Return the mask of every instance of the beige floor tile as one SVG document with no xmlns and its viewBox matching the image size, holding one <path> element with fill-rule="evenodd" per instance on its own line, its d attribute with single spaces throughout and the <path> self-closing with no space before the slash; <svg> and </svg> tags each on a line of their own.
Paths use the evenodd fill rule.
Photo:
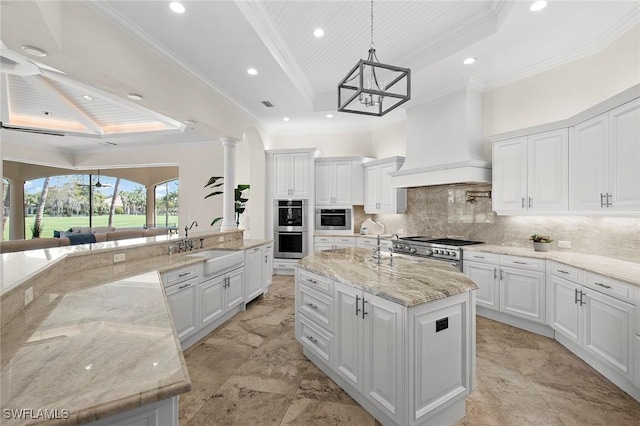
<svg viewBox="0 0 640 426">
<path fill-rule="evenodd" d="M 203 343 L 199 343 L 185 354 L 185 359 L 189 372 L 192 381 L 198 381 L 213 384 L 222 385 L 235 371 L 239 367 L 250 357 L 253 348 L 234 345 L 214 345 Z"/>
<path fill-rule="evenodd" d="M 320 401 L 313 399 L 296 399 L 290 405 L 282 421 L 281 425 L 293 425 L 324 426 L 328 425 L 343 426 L 360 426 L 375 425 L 375 419 L 362 408 L 356 405 L 339 403 L 335 402 Z"/>
<path fill-rule="evenodd" d="M 241 368 L 227 380 L 226 384 L 257 391 L 275 393 L 285 395 L 291 395 L 295 394 L 299 387 L 304 373 L 307 371 L 310 362 L 306 360 L 285 360 L 267 361 L 260 359 L 251 359 L 244 363 Z"/>
<path fill-rule="evenodd" d="M 194 416 L 213 396 L 222 384 L 212 384 L 204 382 L 192 381 L 192 388 L 190 392 L 180 395 L 179 402 L 179 416 L 180 424 L 183 424 Z"/>
</svg>

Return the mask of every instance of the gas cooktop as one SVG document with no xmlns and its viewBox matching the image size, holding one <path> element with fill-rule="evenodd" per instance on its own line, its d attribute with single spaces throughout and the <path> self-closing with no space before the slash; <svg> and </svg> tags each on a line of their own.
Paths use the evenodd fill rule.
<svg viewBox="0 0 640 426">
<path fill-rule="evenodd" d="M 415 243 L 436 244 L 458 247 L 458 246 L 462 246 L 478 244 L 482 244 L 484 242 L 476 241 L 464 240 L 448 238 L 439 238 L 435 239 L 430 237 L 422 236 L 414 236 L 410 237 L 404 237 L 398 238 L 403 241 L 407 241 Z"/>
</svg>

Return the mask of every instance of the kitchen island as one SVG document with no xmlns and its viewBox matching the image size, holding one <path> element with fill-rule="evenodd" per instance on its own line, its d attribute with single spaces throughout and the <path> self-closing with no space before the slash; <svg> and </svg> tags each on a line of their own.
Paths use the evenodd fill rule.
<svg viewBox="0 0 640 426">
<path fill-rule="evenodd" d="M 475 283 L 444 262 L 394 256 L 395 266 L 390 266 L 389 257 L 383 257 L 378 265 L 368 249 L 351 248 L 312 253 L 296 264 L 296 338 L 302 344 L 305 355 L 379 421 L 386 425 L 434 425 L 451 424 L 465 416 L 465 398 L 474 387 L 475 360 Z"/>
</svg>

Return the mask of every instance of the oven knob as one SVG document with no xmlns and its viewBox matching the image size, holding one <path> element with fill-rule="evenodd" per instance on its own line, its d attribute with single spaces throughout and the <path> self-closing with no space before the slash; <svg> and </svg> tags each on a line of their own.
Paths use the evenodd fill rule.
<svg viewBox="0 0 640 426">
<path fill-rule="evenodd" d="M 454 253 L 450 251 L 446 251 L 445 254 L 447 255 L 451 255 Z"/>
<path fill-rule="evenodd" d="M 394 249 L 401 249 L 401 245 L 394 243 L 393 246 Z"/>
<path fill-rule="evenodd" d="M 416 253 L 417 251 L 418 250 L 414 247 L 411 247 L 410 250 L 411 253 Z"/>
<path fill-rule="evenodd" d="M 434 249 L 433 252 L 435 254 L 440 254 L 440 250 L 438 249 Z"/>
<path fill-rule="evenodd" d="M 411 247 L 407 245 L 405 245 L 404 248 L 406 250 L 410 250 Z"/>
<path fill-rule="evenodd" d="M 450 252 L 450 255 L 453 257 L 457 257 L 457 253 L 455 252 Z"/>
<path fill-rule="evenodd" d="M 426 249 L 425 252 L 426 255 L 429 256 L 433 254 L 433 251 L 430 249 Z"/>
</svg>

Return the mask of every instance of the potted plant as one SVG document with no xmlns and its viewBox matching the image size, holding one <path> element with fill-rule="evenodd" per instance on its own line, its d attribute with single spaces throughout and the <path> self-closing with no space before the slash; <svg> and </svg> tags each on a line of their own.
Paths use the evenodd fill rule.
<svg viewBox="0 0 640 426">
<path fill-rule="evenodd" d="M 234 203 L 234 208 L 236 216 L 236 224 L 239 225 L 240 215 L 244 213 L 246 208 L 246 203 L 248 200 L 243 192 L 250 189 L 250 185 L 246 184 L 240 184 L 235 188 Z M 214 196 L 223 194 L 223 190 L 215 189 L 223 186 L 223 177 L 219 176 L 215 176 L 210 178 L 205 187 L 210 187 L 215 190 L 204 197 L 205 199 Z M 210 226 L 213 226 L 217 223 L 222 220 L 222 217 L 217 217 L 212 220 Z"/>
<path fill-rule="evenodd" d="M 530 238 L 533 242 L 534 250 L 536 251 L 545 252 L 549 251 L 550 243 L 554 240 L 549 236 L 534 234 Z"/>
</svg>

